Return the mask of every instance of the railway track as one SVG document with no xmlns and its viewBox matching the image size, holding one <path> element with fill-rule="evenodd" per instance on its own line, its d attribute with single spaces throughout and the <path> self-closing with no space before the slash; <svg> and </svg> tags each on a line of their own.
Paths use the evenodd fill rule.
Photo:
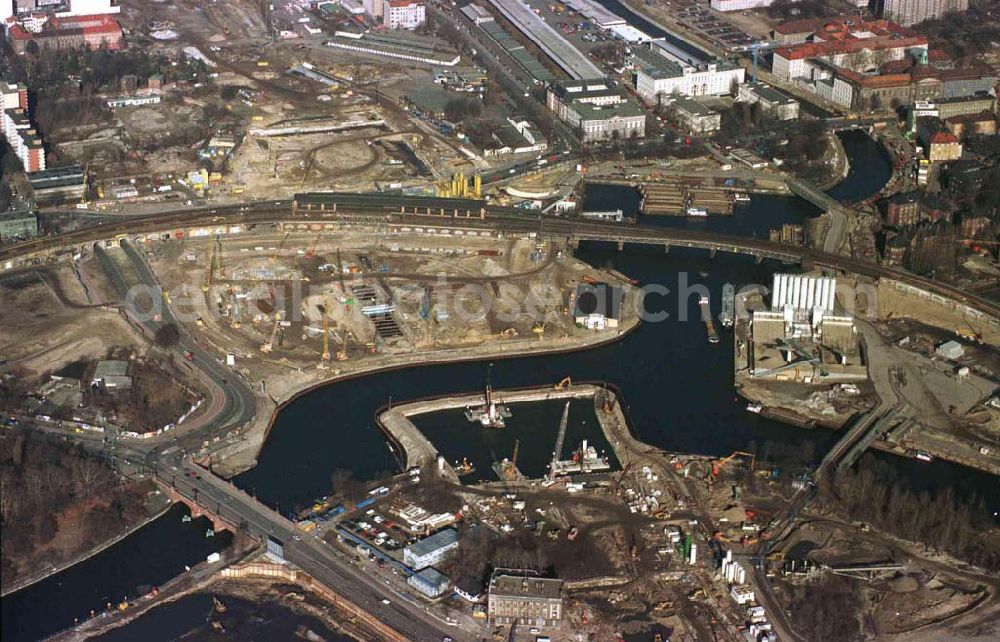
<svg viewBox="0 0 1000 642">
<path fill-rule="evenodd" d="M 758 239 L 731 236 L 708 231 L 547 218 L 508 207 L 486 205 L 484 215 L 473 218 L 406 212 L 398 197 L 377 195 L 359 200 L 353 195 L 348 211 L 318 210 L 293 212 L 293 200 L 280 200 L 211 207 L 190 208 L 128 218 L 124 220 L 28 241 L 0 249 L 0 263 L 64 247 L 127 235 L 147 233 L 181 227 L 195 227 L 215 224 L 246 225 L 291 222 L 316 224 L 362 220 L 375 214 L 386 224 L 456 227 L 486 229 L 507 233 L 535 233 L 542 238 L 688 246 L 768 257 L 876 279 L 888 278 L 957 302 L 992 317 L 995 325 L 1000 319 L 1000 305 L 974 293 L 897 269 L 806 247 L 788 246 Z M 424 208 L 453 206 L 455 199 L 426 198 Z"/>
</svg>

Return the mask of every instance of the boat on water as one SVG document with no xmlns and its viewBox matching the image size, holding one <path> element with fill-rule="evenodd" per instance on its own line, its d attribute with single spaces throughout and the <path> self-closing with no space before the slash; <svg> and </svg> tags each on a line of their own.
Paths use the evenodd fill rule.
<svg viewBox="0 0 1000 642">
<path fill-rule="evenodd" d="M 914 452 L 914 457 L 919 460 L 926 462 L 932 462 L 934 459 L 933 455 L 925 451 L 919 450 Z"/>
<path fill-rule="evenodd" d="M 693 207 L 688 207 L 686 211 L 687 215 L 693 217 L 707 217 L 708 213 L 707 209 L 703 208 Z"/>
<path fill-rule="evenodd" d="M 746 406 L 747 411 L 756 414 L 761 414 L 763 408 L 762 404 L 758 403 L 751 403 Z"/>
<path fill-rule="evenodd" d="M 572 453 L 571 458 L 566 460 L 555 460 L 550 463 L 552 476 L 609 471 L 611 467 L 609 460 L 603 453 L 599 454 L 593 446 L 588 444 L 588 440 L 583 440 L 580 448 Z"/>
<path fill-rule="evenodd" d="M 515 462 L 509 459 L 504 458 L 502 461 L 494 462 L 492 466 L 493 471 L 501 481 L 521 481 L 525 479 L 524 475 L 521 472 L 516 466 Z"/>
<path fill-rule="evenodd" d="M 735 315 L 735 288 L 731 283 L 727 283 L 723 286 L 722 297 L 722 309 L 719 316 L 720 323 L 725 328 L 730 328 L 734 325 Z"/>
<path fill-rule="evenodd" d="M 484 394 L 484 405 L 474 408 L 469 406 L 465 410 L 465 416 L 467 420 L 473 423 L 479 423 L 482 427 L 489 428 L 502 428 L 506 427 L 506 420 L 512 416 L 511 412 L 505 404 L 497 402 L 493 394 L 488 373 L 487 382 Z"/>
<path fill-rule="evenodd" d="M 475 466 L 464 457 L 461 462 L 456 462 L 453 467 L 458 476 L 466 476 L 475 472 Z"/>
<path fill-rule="evenodd" d="M 744 192 L 735 192 L 733 195 L 733 202 L 740 204 L 745 204 L 750 202 L 751 198 L 749 194 Z"/>
</svg>

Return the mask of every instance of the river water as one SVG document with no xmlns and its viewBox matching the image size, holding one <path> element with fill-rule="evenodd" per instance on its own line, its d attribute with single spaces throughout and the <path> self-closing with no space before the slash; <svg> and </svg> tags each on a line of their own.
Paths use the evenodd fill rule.
<svg viewBox="0 0 1000 642">
<path fill-rule="evenodd" d="M 208 554 L 223 550 L 231 541 L 230 533 L 222 532 L 212 537 L 205 537 L 211 523 L 204 517 L 185 522 L 182 518 L 191 514 L 186 507 L 178 504 L 149 524 L 102 552 L 60 573 L 3 598 L 2 603 L 2 641 L 7 642 L 31 641 L 50 635 L 89 617 L 92 612 L 100 613 L 124 600 L 137 598 L 182 573 L 185 569 L 205 560 Z"/>
<path fill-rule="evenodd" d="M 611 265 L 645 284 L 661 283 L 671 292 L 654 298 L 649 307 L 669 313 L 665 321 L 645 323 L 621 341 L 599 348 L 566 354 L 493 360 L 492 380 L 495 388 L 550 385 L 569 375 L 575 380 L 607 381 L 619 387 L 639 438 L 666 449 L 720 455 L 757 445 L 774 453 L 791 452 L 817 459 L 837 439 L 834 432 L 799 428 L 749 413 L 734 393 L 732 341 L 708 344 L 698 310 L 698 291 L 682 296 L 685 284 L 702 284 L 711 293 L 715 315 L 723 283 L 769 285 L 773 272 L 791 268 L 769 261 L 757 265 L 751 257 L 720 254 L 712 260 L 704 251 L 675 248 L 668 253 L 651 247 L 627 246 L 621 253 L 608 243 L 583 244 L 577 256 L 595 266 Z M 373 420 L 376 411 L 390 401 L 477 391 L 485 381 L 487 366 L 484 362 L 411 367 L 343 381 L 302 396 L 282 409 L 260 454 L 258 466 L 237 477 L 235 483 L 284 513 L 331 491 L 330 474 L 340 467 L 366 479 L 399 467 Z M 3 600 L 3 640 L 30 640 L 50 634 L 109 601 L 135 594 L 138 585 L 162 583 L 190 564 L 201 560 L 226 540 L 203 538 L 204 526 L 181 524 L 179 507 L 134 535 L 88 561 Z M 925 464 L 878 453 L 893 464 L 902 479 L 921 490 L 953 485 L 958 496 L 985 495 L 991 512 L 1000 508 L 993 477 L 941 461 Z M 817 212 L 811 205 L 793 198 L 754 196 L 751 204 L 730 217 L 713 217 L 695 224 L 723 232 L 766 238 L 767 230 L 783 222 L 799 222 Z M 838 198 L 855 201 L 869 197 L 887 180 L 890 170 L 879 147 L 863 133 L 853 132 L 842 137 L 852 163 L 850 176 L 834 190 Z M 509 439 L 492 443 L 477 437 L 458 413 L 451 420 L 432 417 L 420 420 L 449 459 L 471 456 L 482 478 L 492 455 L 509 456 Z M 536 409 L 514 409 L 527 467 L 542 466 L 549 455 L 562 404 Z M 599 189 L 586 196 L 593 208 L 624 207 L 630 197 L 628 189 Z M 567 449 L 589 434 L 587 410 L 574 405 Z M 690 225 L 686 220 L 658 217 L 659 224 Z"/>
</svg>

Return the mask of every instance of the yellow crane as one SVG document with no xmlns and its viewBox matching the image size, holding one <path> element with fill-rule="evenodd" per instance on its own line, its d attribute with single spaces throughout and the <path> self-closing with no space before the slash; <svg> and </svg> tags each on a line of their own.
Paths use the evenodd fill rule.
<svg viewBox="0 0 1000 642">
<path fill-rule="evenodd" d="M 211 288 L 216 259 L 216 249 L 218 242 L 218 238 L 216 238 L 216 242 L 212 243 L 210 247 L 209 261 L 208 262 L 205 281 L 202 288 L 206 292 Z"/>
<path fill-rule="evenodd" d="M 532 330 L 535 334 L 537 334 L 540 340 L 544 339 L 544 334 L 546 327 L 546 322 L 542 321 L 543 322 L 537 322 L 533 325 Z"/>
<path fill-rule="evenodd" d="M 264 353 L 270 353 L 273 349 L 274 343 L 281 320 L 282 316 L 281 310 L 275 313 L 275 321 L 268 341 L 260 346 L 260 351 Z"/>
<path fill-rule="evenodd" d="M 286 232 L 276 249 L 274 253 L 270 258 L 271 261 L 276 261 L 280 252 L 284 246 L 285 243 L 291 232 Z"/>
</svg>

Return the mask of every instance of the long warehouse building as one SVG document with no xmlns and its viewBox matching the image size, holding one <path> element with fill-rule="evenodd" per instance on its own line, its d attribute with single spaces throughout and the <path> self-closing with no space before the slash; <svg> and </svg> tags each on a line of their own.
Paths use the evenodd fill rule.
<svg viewBox="0 0 1000 642">
<path fill-rule="evenodd" d="M 535 44 L 564 71 L 576 80 L 601 78 L 606 74 L 539 16 L 532 11 L 530 7 L 519 0 L 490 0 L 491 4 L 500 11 L 502 15 Z"/>
</svg>

